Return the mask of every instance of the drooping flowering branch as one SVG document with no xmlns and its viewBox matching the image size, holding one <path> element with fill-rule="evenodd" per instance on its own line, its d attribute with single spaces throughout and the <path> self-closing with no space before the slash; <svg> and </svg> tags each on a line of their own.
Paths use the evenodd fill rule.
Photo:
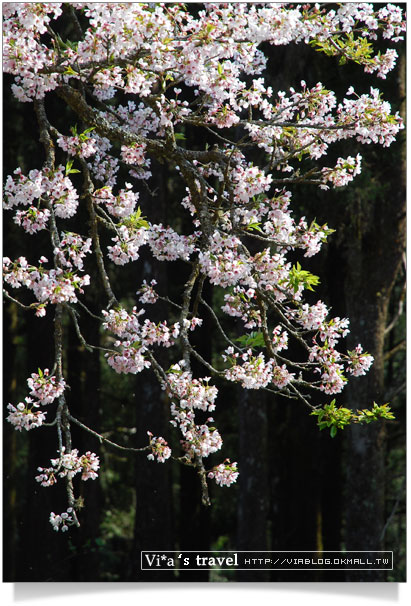
<svg viewBox="0 0 411 606">
<path fill-rule="evenodd" d="M 361 171 L 361 155 L 340 157 L 330 167 L 323 163 L 332 144 L 345 140 L 388 147 L 404 124 L 375 87 L 368 93 L 356 93 L 351 85 L 342 101 L 320 83 L 275 92 L 264 81 L 266 59 L 259 47 L 264 41 L 276 46 L 302 42 L 343 61 L 353 61 L 382 78 L 395 66 L 396 50 L 375 53 L 371 42 L 378 37 L 395 42 L 401 39 L 405 26 L 401 9 L 390 4 L 376 10 L 369 3 L 346 3 L 335 9 L 319 5 L 246 4 L 205 5 L 195 18 L 184 5 L 92 3 L 27 3 L 19 5 L 4 3 L 3 70 L 14 76 L 13 93 L 20 102 L 34 102 L 46 162 L 26 175 L 19 167 L 6 179 L 4 207 L 14 213 L 14 221 L 30 236 L 48 230 L 50 246 L 35 264 L 24 257 L 3 260 L 6 296 L 17 302 L 7 288 L 32 290 L 34 302 L 23 306 L 42 318 L 54 305 L 54 369 L 34 372 L 28 380 L 30 395 L 17 405 L 8 404 L 8 420 L 19 430 L 50 426 L 57 429 L 58 457 L 35 478 L 45 487 L 64 477 L 68 498 L 68 511 L 49 517 L 55 531 L 79 524 L 73 478 L 96 479 L 99 467 L 99 457 L 90 451 L 81 456 L 71 443 L 71 423 L 114 447 L 126 449 L 83 424 L 70 413 L 70 399 L 63 373 L 63 316 L 68 314 L 85 349 L 103 349 L 108 365 L 117 373 L 153 372 L 170 401 L 170 423 L 180 432 L 182 453 L 174 456 L 166 440 L 147 429 L 148 443 L 129 452 L 149 452 L 148 459 L 162 463 L 171 458 L 194 468 L 200 476 L 203 504 L 209 505 L 208 478 L 225 487 L 237 481 L 237 464 L 228 459 L 207 469 L 205 459 L 222 448 L 222 438 L 210 414 L 215 409 L 218 390 L 211 378 L 239 383 L 244 389 L 261 389 L 303 402 L 318 418 L 320 427 L 331 427 L 332 435 L 347 424 L 391 417 L 386 405 L 355 414 L 332 403 L 320 409 L 318 393 L 339 394 L 350 376 L 360 376 L 368 370 L 374 358 L 359 346 L 345 353 L 340 346 L 350 327 L 347 318 L 332 318 L 324 302 L 311 303 L 305 299 L 320 279 L 289 259 L 290 251 L 308 258 L 318 253 L 333 229 L 293 215 L 291 186 L 298 182 L 323 188 L 347 186 Z M 139 262 L 143 246 L 155 263 L 185 262 L 189 269 L 180 299 L 174 301 L 151 280 L 138 285 L 136 304 L 129 308 L 113 289 L 109 276 L 116 267 Z M 192 233 L 182 234 L 176 226 L 151 222 L 149 209 L 138 207 L 140 184 L 149 188 L 153 159 L 168 163 L 185 188 L 181 212 L 192 221 Z M 190 333 L 203 323 L 202 313 L 209 315 L 225 344 L 217 359 L 207 360 L 196 350 Z M 70 109 L 73 122 L 65 134 L 49 121 L 43 99 L 56 94 Z M 106 298 L 98 315 L 87 308 L 82 294 L 91 281 L 102 283 Z M 102 326 L 106 346 L 86 342 L 81 332 L 82 311 Z M 154 306 L 160 301 L 170 308 L 170 317 L 154 323 L 139 304 Z M 206 282 L 222 292 L 223 304 L 219 310 L 206 302 L 202 291 Z M 79 234 L 66 228 L 80 210 L 88 216 L 88 233 Z M 159 363 L 156 349 L 167 348 L 174 363 L 167 369 Z M 195 357 L 208 376 L 194 377 L 191 363 Z M 70 22 L 75 40 L 56 33 L 55 20 L 61 33 Z M 301 357 L 286 353 L 291 343 L 296 342 Z M 216 142 L 212 147 L 202 144 L 205 132 Z M 188 147 L 186 133 L 195 133 L 195 145 Z M 75 187 L 74 173 L 82 173 L 82 185 Z M 92 257 L 97 271 L 84 273 Z M 102 233 L 109 233 L 111 244 L 103 245 Z M 44 421 L 54 405 L 54 420 Z M 120 167 L 128 173 L 127 182 L 120 177 Z M 237 319 L 234 331 L 226 317 Z"/>
</svg>

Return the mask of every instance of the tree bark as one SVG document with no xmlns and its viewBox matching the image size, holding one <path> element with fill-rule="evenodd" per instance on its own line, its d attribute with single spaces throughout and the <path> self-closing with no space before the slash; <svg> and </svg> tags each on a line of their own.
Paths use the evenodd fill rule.
<svg viewBox="0 0 411 606">
<path fill-rule="evenodd" d="M 400 137 L 385 165 L 377 164 L 371 168 L 376 174 L 382 185 L 380 194 L 372 202 L 357 189 L 357 202 L 351 213 L 351 221 L 347 233 L 345 292 L 347 313 L 351 321 L 351 336 L 348 340 L 349 350 L 359 341 L 366 350 L 374 356 L 374 362 L 370 372 L 360 380 L 352 379 L 347 390 L 347 405 L 353 409 L 370 407 L 374 401 L 380 404 L 384 404 L 384 331 L 387 324 L 388 306 L 397 273 L 401 265 L 405 242 L 405 146 Z M 381 538 L 384 525 L 385 475 L 385 428 L 383 422 L 375 425 L 349 428 L 346 439 L 346 495 L 347 507 L 345 537 L 345 545 L 348 550 L 375 550 L 384 548 Z M 346 580 L 377 581 L 385 580 L 385 573 L 365 572 L 349 573 Z M 402 56 L 399 68 L 399 94 L 403 94 L 405 78 L 405 60 Z"/>
<path fill-rule="evenodd" d="M 237 389 L 237 400 L 239 404 L 239 480 L 239 488 L 237 514 L 237 550 L 242 551 L 263 551 L 268 550 L 268 515 L 269 499 L 267 439 L 267 415 L 265 394 L 259 394 L 258 400 L 255 393 L 244 389 Z M 265 571 L 238 571 L 236 580 L 243 581 L 269 581 L 269 573 Z"/>
</svg>

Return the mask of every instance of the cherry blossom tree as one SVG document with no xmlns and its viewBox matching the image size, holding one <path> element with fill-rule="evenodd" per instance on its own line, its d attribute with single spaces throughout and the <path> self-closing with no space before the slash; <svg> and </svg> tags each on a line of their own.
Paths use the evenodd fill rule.
<svg viewBox="0 0 411 606">
<path fill-rule="evenodd" d="M 44 152 L 44 165 L 25 174 L 19 167 L 5 179 L 4 205 L 29 238 L 46 231 L 50 239 L 40 259 L 3 258 L 5 296 L 30 314 L 54 317 L 54 352 L 50 353 L 50 367 L 29 372 L 25 401 L 8 405 L 8 420 L 17 431 L 50 428 L 56 432 L 57 456 L 39 464 L 37 480 L 44 488 L 63 482 L 67 492 L 67 511 L 49 516 L 53 529 L 64 531 L 79 521 L 75 482 L 98 478 L 99 457 L 90 450 L 81 455 L 71 442 L 74 425 L 111 446 L 164 464 L 170 458 L 195 469 L 201 482 L 203 504 L 209 505 L 208 481 L 229 487 L 242 471 L 229 458 L 209 465 L 208 456 L 221 450 L 223 439 L 211 415 L 219 404 L 217 383 L 224 380 L 301 402 L 317 420 L 320 429 L 329 428 L 332 436 L 349 423 L 365 423 L 393 416 L 387 403 L 367 403 L 368 408 L 356 411 L 339 406 L 337 399 L 350 376 L 354 381 L 369 370 L 374 358 L 359 345 L 345 352 L 343 340 L 349 331 L 349 319 L 333 317 L 326 303 L 311 299 L 319 278 L 303 268 L 304 259 L 316 255 L 337 226 L 319 225 L 314 218 L 296 217 L 291 189 L 295 183 L 326 190 L 349 184 L 361 171 L 361 155 L 327 160 L 334 145 L 344 140 L 389 147 L 404 124 L 375 87 L 365 94 L 349 86 L 343 100 L 320 83 L 299 82 L 287 91 L 274 91 L 264 80 L 266 61 L 261 45 L 305 44 L 344 63 L 351 60 L 382 79 L 394 68 L 397 54 L 393 48 L 376 52 L 373 42 L 396 43 L 406 29 L 402 9 L 390 4 L 376 9 L 369 3 L 346 3 L 337 9 L 315 4 L 207 4 L 195 11 L 180 4 L 43 3 L 3 4 L 3 70 L 14 77 L 13 92 L 18 102 L 33 104 Z M 69 386 L 64 375 L 65 357 L 64 326 L 70 321 L 83 348 L 102 351 L 113 373 L 154 373 L 168 398 L 170 422 L 180 438 L 181 450 L 176 452 L 147 426 L 147 443 L 133 449 L 101 435 L 71 414 Z M 132 305 L 110 278 L 117 266 L 140 262 L 142 248 L 160 265 L 182 260 L 190 270 L 179 299 L 174 301 L 151 280 L 137 285 Z M 139 193 L 155 184 L 154 160 L 168 164 L 185 189 L 180 208 L 192 230 L 183 234 L 180 221 L 166 225 L 150 220 L 150 207 L 139 207 Z M 206 318 L 212 321 L 226 345 L 217 358 L 205 359 L 193 344 L 192 335 Z M 61 133 L 47 113 L 47 98 L 56 95 L 71 111 L 72 123 Z M 87 307 L 83 294 L 91 282 L 101 282 L 105 293 L 98 316 Z M 103 346 L 84 340 L 82 326 L 87 322 L 98 322 L 104 335 Z M 224 301 L 218 309 L 208 303 L 202 292 L 209 282 Z M 160 303 L 170 311 L 160 323 L 150 320 L 150 308 Z M 89 217 L 82 233 L 74 232 L 70 225 L 83 208 Z M 172 362 L 168 368 L 160 362 L 162 348 L 167 348 Z M 194 377 L 192 360 L 203 365 L 204 375 Z M 21 289 L 32 291 L 31 303 L 13 292 Z M 186 131 L 195 133 L 196 147 L 187 147 Z M 203 144 L 205 135 L 212 137 L 214 145 Z"/>
</svg>

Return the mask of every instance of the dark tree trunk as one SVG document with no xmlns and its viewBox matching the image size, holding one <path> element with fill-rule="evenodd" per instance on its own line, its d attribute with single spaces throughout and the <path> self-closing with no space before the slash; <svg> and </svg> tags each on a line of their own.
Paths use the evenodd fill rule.
<svg viewBox="0 0 411 606">
<path fill-rule="evenodd" d="M 58 444 L 54 430 L 43 427 L 28 433 L 29 446 L 26 484 L 28 488 L 25 515 L 20 521 L 21 548 L 15 581 L 48 582 L 67 581 L 71 580 L 71 572 L 72 554 L 67 536 L 53 531 L 48 519 L 50 512 L 61 513 L 67 509 L 67 497 L 63 480 L 51 487 L 42 487 L 34 478 L 38 474 L 37 467 L 50 467 L 50 459 L 57 455 Z M 44 319 L 29 318 L 27 340 L 27 356 L 26 369 L 34 373 L 38 367 L 52 369 L 54 353 L 52 308 Z M 53 419 L 55 408 L 54 403 L 49 405 L 48 417 Z"/>
<path fill-rule="evenodd" d="M 17 448 L 17 432 L 10 427 L 4 432 L 3 449 L 3 462 L 4 466 L 3 487 L 3 507 L 4 519 L 8 521 L 3 527 L 3 581 L 8 582 L 15 581 L 16 569 L 16 552 L 18 544 L 18 517 L 17 494 L 18 481 Z M 3 387 L 3 400 L 5 405 L 12 403 L 16 404 L 18 378 L 16 361 L 17 323 L 18 319 L 16 307 L 12 304 L 6 304 L 4 310 L 3 321 L 3 374 L 4 378 Z"/>
<path fill-rule="evenodd" d="M 382 185 L 380 194 L 372 202 L 357 189 L 357 205 L 353 208 L 351 221 L 347 234 L 347 261 L 345 287 L 347 314 L 351 321 L 350 349 L 359 341 L 374 357 L 374 363 L 368 375 L 351 381 L 347 390 L 347 403 L 353 410 L 372 406 L 373 401 L 384 404 L 384 335 L 390 298 L 397 274 L 401 264 L 405 241 L 405 145 L 400 139 L 393 149 L 391 160 L 384 165 L 377 164 L 370 169 L 375 171 Z M 385 426 L 379 423 L 371 426 L 353 427 L 347 432 L 346 483 L 347 514 L 346 519 L 345 543 L 347 549 L 370 550 L 383 549 L 382 534 L 384 524 L 385 474 Z M 348 580 L 377 581 L 385 580 L 385 573 L 350 573 Z M 400 66 L 400 96 L 404 91 L 405 65 L 403 57 Z"/>
<path fill-rule="evenodd" d="M 171 488 L 171 465 L 170 461 L 163 464 L 148 460 L 144 452 L 136 457 L 136 507 L 134 547 L 132 561 L 132 566 L 128 573 L 129 580 L 158 582 L 174 580 L 173 572 L 163 571 L 140 571 L 140 559 L 141 551 L 157 550 L 161 552 L 165 550 L 173 550 L 174 546 L 173 507 Z M 167 416 L 167 403 L 159 387 L 143 377 L 138 387 L 138 392 L 137 438 L 140 445 L 149 442 L 146 432 L 149 428 L 155 436 L 168 437 Z"/>
<path fill-rule="evenodd" d="M 100 433 L 100 386 L 101 382 L 99 353 L 95 351 L 91 352 L 86 351 L 79 341 L 73 326 L 70 326 L 68 337 L 68 380 L 70 387 L 68 402 L 71 413 L 88 427 Z M 78 582 L 85 581 L 101 581 L 100 570 L 101 558 L 98 552 L 96 539 L 100 534 L 100 523 L 104 507 L 103 495 L 99 479 L 81 482 L 76 478 L 77 498 L 81 497 L 84 502 L 84 509 L 80 510 L 78 514 L 81 525 L 77 532 L 73 536 L 73 542 L 76 549 L 76 557 L 73 563 L 73 580 Z M 99 443 L 97 439 L 79 428 L 73 423 L 72 428 L 73 446 L 82 454 L 89 450 L 100 456 Z M 99 345 L 99 328 L 97 324 L 86 320 L 82 325 L 82 334 L 88 344 Z"/>
<path fill-rule="evenodd" d="M 162 582 L 175 580 L 173 571 L 141 571 L 140 561 L 141 551 L 158 550 L 172 550 L 174 546 L 174 507 L 172 489 L 172 464 L 170 460 L 163 464 L 147 459 L 147 452 L 136 456 L 136 510 L 133 552 L 129 569 L 127 574 L 128 580 Z M 136 376 L 136 422 L 137 426 L 136 441 L 137 447 L 145 446 L 148 442 L 147 430 L 151 431 L 156 436 L 163 436 L 169 443 L 170 435 L 170 424 L 169 403 L 156 378 L 149 370 Z M 155 170 L 158 195 L 154 200 L 145 195 L 141 198 L 144 215 L 144 203 L 151 205 L 150 214 L 151 220 L 155 223 L 167 224 L 167 183 L 168 173 L 164 167 L 158 166 Z M 153 263 L 152 257 L 143 249 L 141 255 L 142 269 L 135 284 L 140 284 L 144 278 L 149 282 L 154 278 L 157 282 L 156 291 L 163 295 L 168 295 L 168 277 L 164 263 Z M 169 315 L 166 306 L 158 302 L 154 308 L 149 305 L 144 306 L 147 317 L 156 322 L 164 320 Z M 167 358 L 167 351 L 159 349 L 155 354 L 166 369 L 169 364 Z"/>
<path fill-rule="evenodd" d="M 243 389 L 237 389 L 237 400 L 239 404 L 239 488 L 237 514 L 237 550 L 242 551 L 263 551 L 268 550 L 268 518 L 269 492 L 268 488 L 267 423 L 266 397 L 264 393 L 259 393 L 256 399 L 256 392 Z M 269 581 L 269 574 L 264 571 L 238 571 L 236 580 L 243 581 Z"/>
<path fill-rule="evenodd" d="M 271 549 L 275 551 L 323 551 L 323 514 L 322 489 L 324 458 L 321 446 L 321 438 L 313 420 L 307 413 L 302 404 L 278 398 L 278 402 L 271 402 L 269 413 L 269 447 L 271 502 L 271 528 L 272 542 Z M 283 582 L 294 581 L 315 581 L 314 572 L 295 571 L 272 571 L 271 581 Z M 333 484 L 332 476 L 328 483 Z"/>
<path fill-rule="evenodd" d="M 211 539 L 210 534 L 211 530 L 210 507 L 203 505 L 201 499 L 201 488 L 199 476 L 192 467 L 181 467 L 180 472 L 179 525 L 179 544 L 182 550 L 205 551 L 210 550 Z M 196 351 L 206 360 L 210 360 L 212 355 L 212 348 L 213 326 L 209 313 L 204 318 L 202 326 L 198 328 L 190 335 L 190 339 Z M 179 580 L 195 582 L 209 581 L 209 570 L 194 570 L 190 571 L 180 572 Z M 196 358 L 192 356 L 191 365 L 193 377 L 206 377 L 207 371 Z M 202 293 L 203 298 L 212 306 L 212 288 L 209 283 L 205 282 Z M 197 424 L 201 419 L 201 412 L 196 412 Z M 210 465 L 209 459 L 204 459 L 204 464 L 207 469 Z M 220 396 L 217 401 L 220 407 L 223 403 Z"/>
</svg>

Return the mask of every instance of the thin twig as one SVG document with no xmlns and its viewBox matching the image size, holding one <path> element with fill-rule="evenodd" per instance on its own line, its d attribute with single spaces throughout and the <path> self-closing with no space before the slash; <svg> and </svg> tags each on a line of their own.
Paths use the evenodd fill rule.
<svg viewBox="0 0 411 606">
<path fill-rule="evenodd" d="M 405 489 L 406 481 L 405 477 L 404 476 L 402 484 L 400 488 L 399 493 L 392 510 L 385 524 L 380 536 L 379 540 L 380 544 L 383 540 L 387 530 L 393 518 L 400 503 L 403 498 L 403 494 Z"/>
<path fill-rule="evenodd" d="M 406 288 L 406 283 L 404 283 L 399 299 L 397 312 L 392 320 L 387 326 L 384 331 L 384 336 L 386 336 L 396 325 L 403 314 L 404 312 L 404 308 Z"/>
<path fill-rule="evenodd" d="M 222 327 L 216 314 L 210 305 L 201 297 L 200 298 L 200 303 L 202 303 L 208 310 L 212 316 L 220 333 L 226 341 L 230 345 L 235 349 L 242 353 L 243 349 L 238 346 L 227 336 Z"/>
<path fill-rule="evenodd" d="M 110 349 L 99 346 L 92 345 L 87 343 L 82 334 L 77 319 L 75 310 L 69 305 L 64 305 L 68 310 L 73 321 L 76 333 L 82 345 L 89 351 L 97 350 L 107 353 L 117 354 L 118 352 Z"/>
<path fill-rule="evenodd" d="M 399 351 L 404 350 L 406 347 L 406 340 L 404 339 L 401 341 L 389 351 L 384 354 L 384 361 L 388 360 L 395 355 Z"/>
<path fill-rule="evenodd" d="M 84 185 L 84 197 L 86 197 L 90 220 L 90 229 L 98 268 L 108 299 L 107 309 L 114 305 L 119 303 L 112 290 L 110 282 L 105 267 L 103 254 L 101 249 L 99 235 L 97 225 L 97 218 L 94 206 L 93 198 L 92 194 L 94 189 L 87 163 L 82 159 L 80 159 L 83 171 Z"/>
<path fill-rule="evenodd" d="M 32 310 L 32 305 L 26 305 L 22 303 L 18 300 L 14 298 L 4 289 L 3 290 L 3 295 L 9 300 L 13 302 L 22 308 L 26 310 Z"/>
<path fill-rule="evenodd" d="M 150 445 L 140 448 L 136 448 L 126 447 L 118 444 L 106 438 L 101 434 L 90 428 L 76 418 L 69 414 L 68 417 L 70 421 L 71 421 L 92 435 L 99 439 L 100 443 L 105 443 L 109 445 L 122 451 L 137 453 L 145 451 L 150 450 Z"/>
</svg>

